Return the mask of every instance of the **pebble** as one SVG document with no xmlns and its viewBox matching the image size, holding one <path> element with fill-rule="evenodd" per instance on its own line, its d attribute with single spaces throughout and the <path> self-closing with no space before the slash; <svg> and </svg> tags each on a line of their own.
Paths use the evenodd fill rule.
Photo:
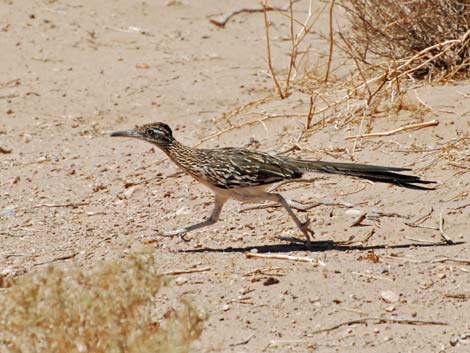
<svg viewBox="0 0 470 353">
<path fill-rule="evenodd" d="M 388 290 L 389 291 L 383 291 L 380 293 L 380 297 L 387 303 L 395 303 L 399 301 L 399 295 L 392 291 Z"/>
<path fill-rule="evenodd" d="M 459 337 L 457 336 L 452 336 L 449 342 L 451 346 L 456 346 L 459 341 Z"/>
<path fill-rule="evenodd" d="M 350 209 L 346 211 L 345 210 L 345 214 L 350 216 L 353 217 L 358 217 L 362 212 L 360 210 L 354 209 Z"/>
<path fill-rule="evenodd" d="M 4 217 L 9 217 L 7 218 L 15 217 L 16 213 L 14 208 L 8 208 L 8 207 L 3 210 L 2 211 L 0 215 Z"/>
<path fill-rule="evenodd" d="M 188 282 L 188 279 L 184 277 L 180 276 L 175 279 L 175 283 L 179 286 L 180 286 Z"/>
</svg>

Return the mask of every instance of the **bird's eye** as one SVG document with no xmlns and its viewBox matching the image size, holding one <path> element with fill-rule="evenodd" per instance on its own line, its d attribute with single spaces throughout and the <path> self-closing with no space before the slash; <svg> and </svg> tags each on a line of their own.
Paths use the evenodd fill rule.
<svg viewBox="0 0 470 353">
<path fill-rule="evenodd" d="M 146 135 L 149 137 L 154 138 L 155 136 L 155 131 L 152 129 L 147 129 L 146 131 Z"/>
</svg>

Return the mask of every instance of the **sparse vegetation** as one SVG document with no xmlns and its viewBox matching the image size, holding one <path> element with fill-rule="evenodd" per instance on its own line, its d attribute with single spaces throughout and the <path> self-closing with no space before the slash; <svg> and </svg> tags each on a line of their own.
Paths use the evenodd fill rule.
<svg viewBox="0 0 470 353">
<path fill-rule="evenodd" d="M 457 77 L 469 77 L 470 49 L 470 0 L 446 0 L 426 1 L 418 0 L 404 1 L 382 0 L 367 1 L 361 0 L 348 0 L 344 6 L 348 12 L 352 29 L 349 41 L 357 54 L 357 58 L 367 63 L 372 55 L 394 61 L 402 59 L 407 60 L 417 55 L 413 62 L 416 69 L 409 73 L 416 78 L 431 77 L 441 79 L 451 79 Z"/>
<path fill-rule="evenodd" d="M 105 353 L 124 352 L 146 353 L 165 352 L 179 353 L 188 352 L 192 342 L 200 336 L 204 319 L 188 302 L 184 302 L 179 310 L 170 309 L 164 316 L 164 320 L 160 321 L 155 318 L 155 296 L 165 282 L 162 276 L 157 274 L 153 256 L 148 255 L 138 255 L 125 260 L 107 262 L 88 272 L 81 269 L 62 270 L 57 267 L 51 267 L 45 271 L 29 274 L 16 279 L 0 293 L 0 352 L 55 352 L 60 353 L 83 352 Z"/>
</svg>

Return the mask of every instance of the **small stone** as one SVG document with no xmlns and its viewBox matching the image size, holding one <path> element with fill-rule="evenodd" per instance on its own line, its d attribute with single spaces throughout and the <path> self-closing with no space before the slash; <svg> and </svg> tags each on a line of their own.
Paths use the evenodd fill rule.
<svg viewBox="0 0 470 353">
<path fill-rule="evenodd" d="M 456 346 L 459 341 L 459 337 L 457 336 L 452 336 L 449 342 L 451 346 L 454 346 L 452 347 Z"/>
<path fill-rule="evenodd" d="M 273 277 L 270 277 L 266 279 L 263 283 L 264 286 L 268 286 L 276 284 L 280 283 L 279 282 L 279 280 Z"/>
<path fill-rule="evenodd" d="M 176 216 L 185 215 L 191 214 L 191 210 L 188 207 L 184 206 L 182 207 L 175 212 L 175 214 Z"/>
<path fill-rule="evenodd" d="M 138 188 L 134 186 L 127 188 L 123 193 L 126 199 L 132 198 L 131 197 Z"/>
<path fill-rule="evenodd" d="M 399 301 L 399 295 L 392 291 L 383 291 L 380 293 L 380 297 L 387 303 L 395 303 Z"/>
<path fill-rule="evenodd" d="M 385 311 L 389 312 L 393 312 L 395 310 L 395 306 L 391 305 L 392 306 L 389 306 L 385 308 Z"/>
<path fill-rule="evenodd" d="M 362 212 L 360 210 L 354 209 L 350 209 L 346 211 L 345 210 L 345 214 L 352 217 L 358 217 Z"/>
<path fill-rule="evenodd" d="M 223 305 L 222 310 L 225 311 L 225 312 L 230 310 L 230 306 L 228 304 L 224 304 L 226 305 Z"/>
<path fill-rule="evenodd" d="M 10 217 L 15 217 L 16 213 L 14 208 L 8 208 L 8 207 L 3 210 L 2 211 L 0 215 L 3 217 L 12 218 Z"/>
<path fill-rule="evenodd" d="M 145 63 L 139 63 L 134 66 L 138 69 L 149 69 L 150 67 L 150 65 Z"/>
<path fill-rule="evenodd" d="M 180 276 L 176 278 L 175 283 L 179 286 L 180 286 L 188 282 L 188 279 L 184 277 Z"/>
</svg>

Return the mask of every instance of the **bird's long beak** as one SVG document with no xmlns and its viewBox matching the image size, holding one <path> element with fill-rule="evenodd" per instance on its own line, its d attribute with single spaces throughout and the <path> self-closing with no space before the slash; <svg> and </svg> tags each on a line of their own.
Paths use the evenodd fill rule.
<svg viewBox="0 0 470 353">
<path fill-rule="evenodd" d="M 128 137 L 137 138 L 141 138 L 142 136 L 134 130 L 124 130 L 120 131 L 115 131 L 110 134 L 110 136 L 115 137 Z"/>
</svg>

